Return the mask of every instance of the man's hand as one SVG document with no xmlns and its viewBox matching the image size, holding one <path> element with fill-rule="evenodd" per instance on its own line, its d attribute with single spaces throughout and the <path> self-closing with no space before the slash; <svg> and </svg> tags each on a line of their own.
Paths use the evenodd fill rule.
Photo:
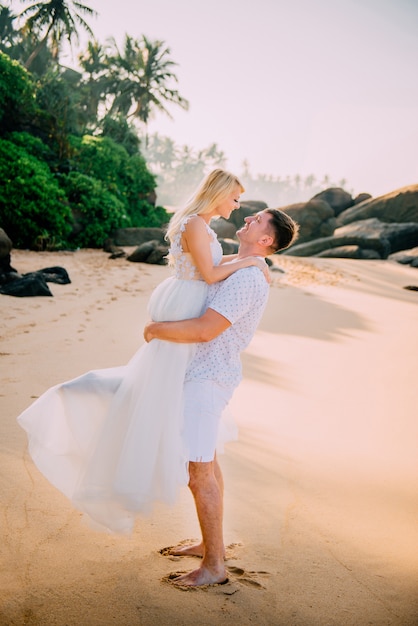
<svg viewBox="0 0 418 626">
<path fill-rule="evenodd" d="M 152 328 L 154 324 L 154 322 L 150 321 L 152 322 L 148 322 L 144 329 L 143 335 L 146 342 L 148 343 L 153 339 L 155 338 L 152 332 Z"/>
<path fill-rule="evenodd" d="M 265 278 L 268 284 L 270 284 L 272 279 L 271 280 L 271 275 L 269 270 L 269 266 L 265 260 L 260 258 L 257 258 L 257 265 L 263 272 Z"/>
</svg>

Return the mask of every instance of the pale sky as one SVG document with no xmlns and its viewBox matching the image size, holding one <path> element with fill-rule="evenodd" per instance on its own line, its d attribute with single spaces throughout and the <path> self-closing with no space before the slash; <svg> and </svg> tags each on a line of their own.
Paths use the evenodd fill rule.
<svg viewBox="0 0 418 626">
<path fill-rule="evenodd" d="M 251 172 L 283 177 L 314 174 L 320 179 L 327 174 L 335 183 L 344 178 L 348 181 L 347 188 L 355 194 L 366 191 L 376 196 L 418 181 L 418 0 L 211 0 L 207 2 L 196 0 L 84 0 L 100 14 L 89 22 L 100 43 L 112 35 L 121 45 L 126 34 L 139 39 L 143 34 L 152 40 L 163 40 L 171 50 L 171 58 L 177 63 L 178 91 L 191 102 L 188 113 L 172 106 L 173 121 L 159 113 L 149 126 L 149 132 L 171 137 L 178 144 L 203 149 L 215 142 L 227 155 L 229 169 L 239 174 L 245 159 L 249 161 Z"/>
</svg>

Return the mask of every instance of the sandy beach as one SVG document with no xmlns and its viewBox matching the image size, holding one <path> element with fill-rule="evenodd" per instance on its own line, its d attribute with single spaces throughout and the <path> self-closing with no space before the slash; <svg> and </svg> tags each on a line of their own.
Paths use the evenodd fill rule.
<svg viewBox="0 0 418 626">
<path fill-rule="evenodd" d="M 72 281 L 69 285 L 49 284 L 54 297 L 20 298 L 1 296 L 0 474 L 2 514 L 0 520 L 0 625 L 79 626 L 208 626 L 228 624 L 267 626 L 418 626 L 418 426 L 417 403 L 418 293 L 403 287 L 418 284 L 418 270 L 392 262 L 276 257 L 272 283 L 269 303 L 258 332 L 243 357 L 244 378 L 230 405 L 241 433 L 220 458 L 226 485 L 225 533 L 229 584 L 185 591 L 172 586 L 166 579 L 172 573 L 195 568 L 197 559 L 161 556 L 159 549 L 200 536 L 191 495 L 185 488 L 176 507 L 157 506 L 149 517 L 139 518 L 131 538 L 92 531 L 65 499 L 37 470 L 26 451 L 26 436 L 15 421 L 19 413 L 50 386 L 91 369 L 124 364 L 142 343 L 142 329 L 147 319 L 146 305 L 152 289 L 170 273 L 168 267 L 129 263 L 124 259 L 112 260 L 101 250 L 52 253 L 12 250 L 12 265 L 22 273 L 56 265 L 66 268 Z"/>
</svg>

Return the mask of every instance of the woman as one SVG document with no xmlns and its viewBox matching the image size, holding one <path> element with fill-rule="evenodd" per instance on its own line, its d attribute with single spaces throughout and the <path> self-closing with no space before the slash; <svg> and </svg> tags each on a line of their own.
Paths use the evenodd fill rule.
<svg viewBox="0 0 418 626">
<path fill-rule="evenodd" d="M 182 439 L 182 399 L 185 370 L 194 350 L 193 345 L 154 341 L 142 346 L 125 366 L 92 371 L 70 381 L 51 388 L 19 416 L 18 422 L 28 433 L 30 454 L 41 472 L 83 512 L 100 527 L 116 532 L 131 532 L 136 514 L 147 512 L 156 499 L 173 504 L 180 486 L 188 484 L 187 455 Z M 188 204 L 171 219 L 167 233 L 170 243 L 169 259 L 175 273 L 156 288 L 151 296 L 148 308 L 151 318 L 156 321 L 177 320 L 199 316 L 203 312 L 208 284 L 222 280 L 241 268 L 256 265 L 268 274 L 264 261 L 254 257 L 239 260 L 222 256 L 222 248 L 208 222 L 215 216 L 229 217 L 232 211 L 239 206 L 239 198 L 244 189 L 236 176 L 222 170 L 215 170 L 205 178 Z"/>
</svg>

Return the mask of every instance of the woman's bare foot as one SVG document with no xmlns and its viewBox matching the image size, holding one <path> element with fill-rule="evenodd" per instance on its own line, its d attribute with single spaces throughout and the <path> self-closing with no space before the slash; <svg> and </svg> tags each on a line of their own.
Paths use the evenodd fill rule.
<svg viewBox="0 0 418 626">
<path fill-rule="evenodd" d="M 226 571 L 224 568 L 215 571 L 211 571 L 205 567 L 201 567 L 187 574 L 174 578 L 171 582 L 176 585 L 180 586 L 193 587 L 218 584 L 224 584 L 228 582 Z"/>
</svg>

